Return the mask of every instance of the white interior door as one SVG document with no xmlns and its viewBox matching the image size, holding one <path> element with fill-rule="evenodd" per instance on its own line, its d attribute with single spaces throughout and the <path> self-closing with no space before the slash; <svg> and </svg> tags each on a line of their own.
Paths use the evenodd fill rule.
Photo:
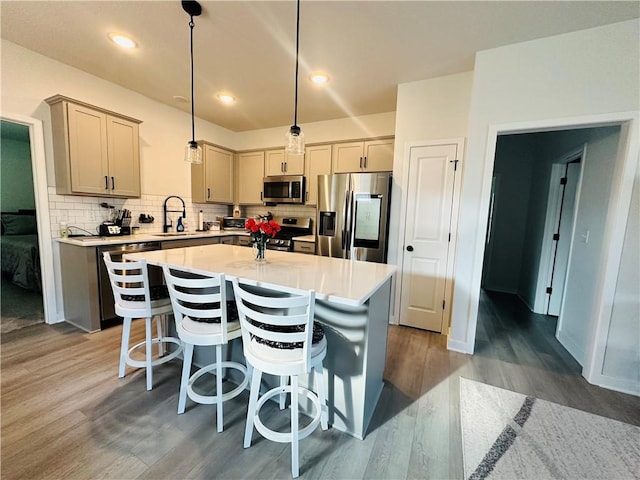
<svg viewBox="0 0 640 480">
<path fill-rule="evenodd" d="M 552 268 L 551 269 L 551 279 L 549 286 L 550 291 L 547 312 L 548 315 L 559 316 L 560 312 L 566 278 L 567 268 L 569 260 L 570 248 L 572 241 L 575 212 L 576 195 L 580 174 L 581 164 L 577 162 L 566 164 L 565 179 L 561 189 L 560 211 L 558 217 L 557 237 L 553 237 L 556 242 Z"/>
<path fill-rule="evenodd" d="M 458 144 L 446 144 L 414 147 L 410 149 L 404 245 L 402 265 L 400 311 L 400 324 L 442 333 L 445 317 L 445 302 L 447 290 L 448 256 L 451 245 L 450 239 L 451 223 L 454 202 L 455 178 L 458 156 Z"/>
</svg>

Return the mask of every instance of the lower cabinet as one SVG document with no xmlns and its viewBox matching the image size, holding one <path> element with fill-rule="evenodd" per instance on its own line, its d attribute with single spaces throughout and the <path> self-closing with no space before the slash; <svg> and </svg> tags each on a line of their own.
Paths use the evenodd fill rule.
<svg viewBox="0 0 640 480">
<path fill-rule="evenodd" d="M 209 238 L 201 238 L 181 239 L 161 242 L 161 250 L 187 247 L 195 246 L 215 244 L 221 243 L 221 237 L 215 237 Z"/>
<path fill-rule="evenodd" d="M 293 251 L 299 253 L 311 254 L 315 254 L 315 243 L 311 242 L 302 242 L 298 241 L 297 243 L 294 239 L 293 246 Z"/>
<path fill-rule="evenodd" d="M 252 247 L 252 240 L 250 236 L 237 236 L 236 238 L 237 242 L 236 244 L 240 246 Z"/>
</svg>

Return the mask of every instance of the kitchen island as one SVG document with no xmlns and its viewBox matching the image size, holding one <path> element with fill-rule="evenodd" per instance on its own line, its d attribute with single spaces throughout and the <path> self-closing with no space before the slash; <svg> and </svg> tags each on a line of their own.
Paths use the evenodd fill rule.
<svg viewBox="0 0 640 480">
<path fill-rule="evenodd" d="M 390 265 L 268 250 L 266 263 L 256 263 L 250 250 L 243 247 L 228 245 L 207 245 L 203 246 L 126 254 L 127 259 L 145 259 L 149 264 L 159 266 L 167 265 L 185 271 L 198 274 L 224 273 L 228 279 L 243 278 L 258 287 L 270 288 L 286 292 L 298 289 L 316 290 L 316 320 L 323 324 L 328 344 L 328 352 L 324 364 L 329 406 L 329 421 L 334 427 L 363 440 L 382 390 L 386 352 L 387 330 L 390 314 L 391 282 L 397 267 Z"/>
</svg>

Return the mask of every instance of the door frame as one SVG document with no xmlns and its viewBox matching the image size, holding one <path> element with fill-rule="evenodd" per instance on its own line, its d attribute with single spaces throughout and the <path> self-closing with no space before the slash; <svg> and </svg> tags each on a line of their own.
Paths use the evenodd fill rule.
<svg viewBox="0 0 640 480">
<path fill-rule="evenodd" d="M 591 383 L 617 389 L 621 389 L 602 373 L 606 346 L 606 336 L 610 325 L 615 291 L 624 241 L 624 233 L 629 214 L 634 177 L 639 161 L 640 111 L 621 112 L 500 124 L 491 124 L 488 129 L 479 208 L 479 222 L 473 242 L 474 248 L 470 279 L 464 282 L 457 282 L 454 294 L 460 295 L 453 313 L 452 327 L 462 338 L 448 337 L 448 349 L 473 354 L 475 343 L 478 315 L 486 223 L 497 137 L 502 134 L 535 132 L 620 125 L 620 139 L 612 182 L 610 200 L 607 211 L 602 260 L 598 275 L 598 289 L 600 296 L 596 299 L 594 311 L 589 319 L 589 330 L 582 375 Z"/>
<path fill-rule="evenodd" d="M 450 226 L 451 238 L 448 248 L 445 287 L 445 307 L 443 313 L 442 327 L 441 334 L 448 335 L 451 324 L 451 318 L 453 298 L 455 255 L 457 240 L 462 172 L 465 158 L 465 138 L 460 136 L 455 138 L 438 140 L 426 140 L 406 142 L 404 146 L 402 181 L 403 187 L 400 202 L 400 216 L 401 222 L 400 227 L 401 235 L 397 247 L 397 263 L 402 266 L 404 259 L 404 250 L 408 196 L 407 189 L 409 182 L 411 149 L 415 148 L 456 144 L 457 149 L 457 174 L 454 178 L 454 184 Z M 402 283 L 400 273 L 395 280 L 394 307 L 394 324 L 400 324 L 401 304 L 401 291 Z"/>
<path fill-rule="evenodd" d="M 52 241 L 45 151 L 43 122 L 35 118 L 17 114 L 2 112 L 0 116 L 2 120 L 26 126 L 29 130 L 29 134 L 33 184 L 36 209 L 36 218 L 38 233 L 38 243 L 40 255 L 40 262 L 43 300 L 45 323 L 50 324 L 57 322 L 57 305 Z"/>
<path fill-rule="evenodd" d="M 575 233 L 574 227 L 579 203 L 587 145 L 583 144 L 582 146 L 568 152 L 553 162 L 551 172 L 543 237 L 543 241 L 540 254 L 536 291 L 533 309 L 534 313 L 546 314 L 546 300 L 547 296 L 546 289 L 549 285 L 551 260 L 554 254 L 554 242 L 553 237 L 558 221 L 558 199 L 563 168 L 569 163 L 581 157 L 581 165 L 576 194 L 572 224 L 571 243 L 572 245 Z M 571 246 L 568 254 L 570 259 L 572 247 Z M 561 324 L 561 314 L 557 323 Z"/>
</svg>

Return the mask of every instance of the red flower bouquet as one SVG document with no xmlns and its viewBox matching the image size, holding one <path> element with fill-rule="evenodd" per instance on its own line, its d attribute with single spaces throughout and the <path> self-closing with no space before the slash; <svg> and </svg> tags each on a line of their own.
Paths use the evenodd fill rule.
<svg viewBox="0 0 640 480">
<path fill-rule="evenodd" d="M 277 222 L 262 217 L 258 217 L 257 220 L 253 218 L 248 219 L 245 225 L 245 229 L 249 231 L 253 244 L 256 249 L 256 261 L 264 261 L 265 255 L 266 243 L 268 238 L 273 237 L 280 231 L 281 227 Z"/>
</svg>

